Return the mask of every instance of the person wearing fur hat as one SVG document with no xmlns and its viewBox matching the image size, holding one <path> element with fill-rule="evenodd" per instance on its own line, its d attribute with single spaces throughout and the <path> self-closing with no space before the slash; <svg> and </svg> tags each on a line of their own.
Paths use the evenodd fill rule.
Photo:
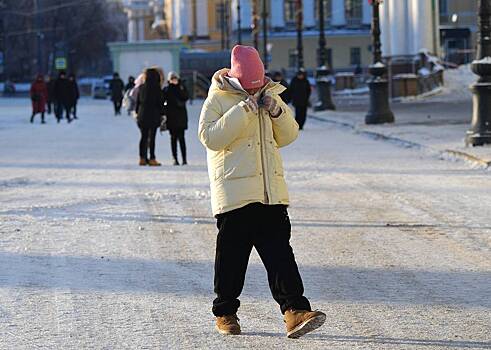
<svg viewBox="0 0 491 350">
<path fill-rule="evenodd" d="M 214 290 L 217 296 L 213 303 L 212 311 L 216 318 L 216 328 L 222 334 L 240 334 L 241 330 L 237 315 L 250 253 L 255 248 L 266 267 L 270 289 L 284 316 L 288 338 L 297 338 L 321 326 L 325 321 L 326 315 L 319 311 L 312 311 L 309 301 L 303 296 L 304 288 L 290 243 L 291 227 L 287 209 L 289 200 L 279 148 L 287 146 L 297 138 L 299 128 L 290 109 L 279 96 L 286 88 L 265 77 L 264 66 L 255 48 L 238 45 L 233 48 L 231 55 L 231 69 L 222 69 L 214 74 L 208 96 L 201 111 L 198 134 L 201 142 L 206 147 L 211 191 L 212 211 L 217 220 L 218 231 L 215 260 Z"/>
<path fill-rule="evenodd" d="M 165 110 L 167 119 L 166 124 L 171 137 L 171 147 L 174 165 L 179 165 L 177 148 L 178 142 L 181 151 L 182 159 L 182 165 L 186 165 L 187 161 L 185 137 L 185 131 L 188 127 L 188 118 L 186 106 L 186 102 L 189 98 L 188 92 L 184 85 L 180 81 L 179 75 L 175 72 L 170 71 L 168 75 L 168 84 L 164 89 L 164 98 L 166 102 Z"/>
</svg>

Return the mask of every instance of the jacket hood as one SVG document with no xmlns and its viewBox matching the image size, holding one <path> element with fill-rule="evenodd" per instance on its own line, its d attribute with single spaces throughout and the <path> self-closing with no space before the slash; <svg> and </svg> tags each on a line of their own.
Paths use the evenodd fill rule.
<svg viewBox="0 0 491 350">
<path fill-rule="evenodd" d="M 230 70 L 229 68 L 224 68 L 214 73 L 212 80 L 211 86 L 209 92 L 219 91 L 223 91 L 228 93 L 239 94 L 248 94 L 245 90 L 238 87 L 230 82 L 227 75 Z M 279 83 L 272 81 L 269 77 L 265 77 L 265 85 L 261 88 L 261 93 L 265 93 L 278 95 L 287 89 Z"/>
</svg>

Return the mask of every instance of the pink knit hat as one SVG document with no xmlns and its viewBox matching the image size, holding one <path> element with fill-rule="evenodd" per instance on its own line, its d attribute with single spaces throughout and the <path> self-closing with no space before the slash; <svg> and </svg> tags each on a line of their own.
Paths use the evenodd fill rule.
<svg viewBox="0 0 491 350">
<path fill-rule="evenodd" d="M 249 89 L 260 88 L 264 86 L 265 74 L 264 65 L 260 58 L 258 51 L 254 48 L 249 46 L 236 45 L 232 50 L 231 55 L 231 69 L 228 74 L 230 77 L 238 79 L 244 89 Z"/>
</svg>

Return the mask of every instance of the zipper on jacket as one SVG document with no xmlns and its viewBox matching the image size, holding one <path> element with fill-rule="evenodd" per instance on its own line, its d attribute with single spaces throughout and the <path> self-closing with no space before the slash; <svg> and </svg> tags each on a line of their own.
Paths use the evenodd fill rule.
<svg viewBox="0 0 491 350">
<path fill-rule="evenodd" d="M 268 189 L 267 173 L 267 169 L 265 160 L 264 149 L 265 142 L 264 138 L 263 121 L 262 111 L 259 111 L 258 116 L 259 120 L 260 142 L 261 161 L 262 167 L 263 180 L 264 188 L 265 204 L 269 204 L 270 194 L 269 187 Z"/>
</svg>

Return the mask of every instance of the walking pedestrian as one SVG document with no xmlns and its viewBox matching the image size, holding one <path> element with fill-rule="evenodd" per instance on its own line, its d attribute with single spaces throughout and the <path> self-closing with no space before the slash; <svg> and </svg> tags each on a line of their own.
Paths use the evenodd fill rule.
<svg viewBox="0 0 491 350">
<path fill-rule="evenodd" d="M 164 89 L 164 98 L 166 105 L 165 110 L 167 119 L 166 124 L 171 137 L 171 148 L 174 161 L 174 165 L 179 165 L 177 147 L 178 141 L 181 152 L 183 165 L 187 164 L 186 146 L 185 139 L 185 131 L 188 127 L 188 118 L 186 106 L 186 102 L 189 98 L 188 92 L 184 85 L 181 83 L 179 75 L 175 72 L 170 72 L 168 76 L 168 84 Z"/>
<path fill-rule="evenodd" d="M 45 118 L 46 105 L 48 98 L 48 90 L 46 84 L 42 75 L 38 75 L 35 80 L 31 85 L 30 92 L 30 96 L 32 103 L 32 114 L 30 119 L 30 123 L 34 123 L 34 118 L 37 113 L 41 114 L 41 123 L 45 124 Z"/>
<path fill-rule="evenodd" d="M 80 95 L 79 88 L 74 74 L 70 74 L 68 79 L 69 81 L 69 87 L 68 102 L 70 111 L 73 115 L 73 119 L 78 119 L 77 114 L 77 106 Z"/>
<path fill-rule="evenodd" d="M 63 117 L 64 111 L 68 124 L 72 121 L 70 117 L 71 101 L 71 84 L 67 78 L 65 71 L 60 71 L 58 78 L 55 82 L 54 90 L 55 106 L 55 114 L 58 124 Z"/>
<path fill-rule="evenodd" d="M 124 90 L 125 86 L 124 83 L 119 76 L 119 75 L 116 71 L 113 75 L 113 78 L 110 83 L 111 99 L 114 105 L 114 109 L 115 115 L 119 115 L 121 114 L 121 110 L 122 102 L 124 95 Z"/>
<path fill-rule="evenodd" d="M 160 166 L 161 164 L 156 160 L 155 151 L 155 140 L 158 127 L 159 128 L 164 110 L 164 101 L 163 92 L 161 86 L 161 79 L 159 73 L 156 69 L 147 69 L 145 73 L 145 82 L 139 89 L 136 101 L 137 123 L 141 132 L 141 137 L 139 146 L 140 154 L 140 166 L 148 165 L 153 166 Z M 150 151 L 150 157 L 147 156 Z"/>
<path fill-rule="evenodd" d="M 295 118 L 299 126 L 300 130 L 302 130 L 304 126 L 306 120 L 307 114 L 307 109 L 309 104 L 309 100 L 311 93 L 311 87 L 304 70 L 299 70 L 296 75 L 292 80 L 290 84 L 290 90 L 292 101 L 292 103 L 295 108 Z"/>
<path fill-rule="evenodd" d="M 210 178 L 212 210 L 217 220 L 218 234 L 216 247 L 214 289 L 217 296 L 213 303 L 212 311 L 216 317 L 216 328 L 222 334 L 240 334 L 241 330 L 236 313 L 240 304 L 238 298 L 241 294 L 251 249 L 255 247 L 266 268 L 270 289 L 284 316 L 288 337 L 297 338 L 321 326 L 325 322 L 326 314 L 311 310 L 310 302 L 303 296 L 304 289 L 290 243 L 291 228 L 287 208 L 289 202 L 282 162 L 278 149 L 291 143 L 298 137 L 298 126 L 289 108 L 279 96 L 286 88 L 265 77 L 263 64 L 257 51 L 251 47 L 237 45 L 233 48 L 231 56 L 231 69 L 222 69 L 215 73 L 209 93 L 201 112 L 199 126 L 199 138 L 207 150 L 208 170 Z"/>
<path fill-rule="evenodd" d="M 291 101 L 290 91 L 290 87 L 286 80 L 284 79 L 283 75 L 280 71 L 276 71 L 273 75 L 272 79 L 273 79 L 274 82 L 278 82 L 279 83 L 283 86 L 285 87 L 285 91 L 284 91 L 279 95 L 282 100 L 288 105 Z"/>
<path fill-rule="evenodd" d="M 129 76 L 128 81 L 128 82 L 125 87 L 124 92 L 125 90 L 125 93 L 129 91 L 135 87 L 135 78 L 133 76 Z"/>
<path fill-rule="evenodd" d="M 47 110 L 48 114 L 51 114 L 54 109 L 54 102 L 55 104 L 54 97 L 54 93 L 55 79 L 48 75 L 46 77 L 48 95 L 47 102 Z"/>
</svg>

